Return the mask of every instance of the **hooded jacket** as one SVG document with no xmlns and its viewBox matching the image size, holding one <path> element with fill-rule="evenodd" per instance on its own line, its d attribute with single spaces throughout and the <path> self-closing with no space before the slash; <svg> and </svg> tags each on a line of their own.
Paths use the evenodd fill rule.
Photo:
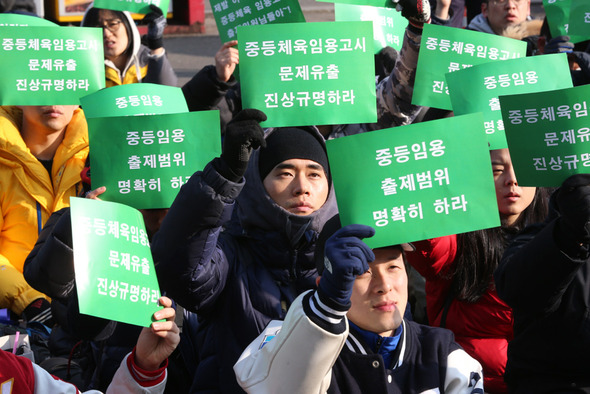
<svg viewBox="0 0 590 394">
<path fill-rule="evenodd" d="M 105 58 L 105 67 L 106 87 L 127 84 L 144 82 L 172 86 L 177 86 L 177 77 L 165 53 L 158 55 L 150 55 L 150 49 L 141 44 L 141 38 L 134 20 L 128 11 L 122 11 L 130 28 L 131 33 L 128 38 L 130 50 L 127 63 L 123 69 L 119 70 L 112 61 Z M 89 10 L 94 7 L 89 7 L 86 11 L 80 26 L 88 26 L 87 14 Z"/>
<path fill-rule="evenodd" d="M 496 35 L 496 34 L 492 29 L 488 22 L 487 18 L 480 13 L 474 17 L 468 25 L 467 28 L 469 30 L 477 31 Z"/>
<path fill-rule="evenodd" d="M 245 177 L 240 183 L 231 182 L 222 177 L 210 162 L 203 171 L 196 172 L 181 189 L 154 239 L 152 250 L 161 289 L 186 309 L 198 313 L 199 321 L 196 338 L 200 361 L 195 374 L 192 392 L 208 391 L 228 393 L 242 392 L 236 382 L 232 368 L 243 350 L 264 328 L 272 319 L 284 319 L 288 308 L 298 294 L 315 287 L 316 271 L 313 256 L 315 241 L 324 223 L 337 212 L 332 188 L 322 208 L 307 216 L 298 216 L 290 213 L 275 203 L 264 189 L 258 170 L 258 150 L 252 154 Z"/>
<path fill-rule="evenodd" d="M 43 165 L 33 156 L 19 133 L 22 123 L 22 111 L 14 107 L 0 107 L 0 210 L 2 214 L 0 221 L 0 267 L 5 267 L 0 272 L 0 306 L 7 307 L 19 314 L 31 301 L 42 296 L 25 282 L 22 272 L 25 259 L 33 247 L 42 228 L 52 212 L 69 205 L 69 198 L 76 195 L 81 189 L 80 174 L 88 154 L 88 134 L 86 121 L 82 109 L 77 109 L 66 129 L 64 137 L 54 156 L 51 178 Z"/>
</svg>

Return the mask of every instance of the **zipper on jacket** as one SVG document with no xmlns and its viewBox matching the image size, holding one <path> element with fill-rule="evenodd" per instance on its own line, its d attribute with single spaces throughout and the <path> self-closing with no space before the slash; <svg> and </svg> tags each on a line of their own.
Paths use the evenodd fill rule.
<svg viewBox="0 0 590 394">
<path fill-rule="evenodd" d="M 294 249 L 292 253 L 291 254 L 291 265 L 289 273 L 290 281 L 295 281 L 298 277 L 297 269 L 297 265 L 298 249 Z"/>
</svg>

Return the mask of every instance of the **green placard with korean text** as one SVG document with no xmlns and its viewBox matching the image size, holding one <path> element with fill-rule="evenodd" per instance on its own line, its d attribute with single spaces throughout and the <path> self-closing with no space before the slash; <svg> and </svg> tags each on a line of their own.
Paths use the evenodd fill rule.
<svg viewBox="0 0 590 394">
<path fill-rule="evenodd" d="M 143 116 L 129 116 L 88 119 L 90 146 L 90 154 L 92 189 L 106 185 L 106 192 L 100 195 L 100 199 L 123 203 L 138 209 L 161 208 L 169 208 L 181 187 L 195 171 L 203 169 L 208 162 L 221 153 L 219 111 L 199 111 L 186 113 Z"/>
<path fill-rule="evenodd" d="M 577 36 L 569 33 L 569 21 L 571 4 L 572 0 L 543 0 L 543 7 L 545 12 L 552 37 L 556 37 L 564 35 L 570 35 L 570 41 L 574 43 L 580 42 L 586 39 L 582 36 Z"/>
<path fill-rule="evenodd" d="M 306 21 L 300 5 L 297 0 L 209 0 L 221 41 L 225 42 L 238 39 L 237 30 L 238 26 L 249 26 L 282 23 L 300 23 Z"/>
<path fill-rule="evenodd" d="M 76 285 L 81 313 L 102 318 L 145 327 L 151 325 L 153 313 L 160 309 L 158 302 L 160 292 L 152 258 L 147 234 L 141 213 L 135 209 L 122 204 L 96 200 L 72 197 L 70 201 L 71 205 L 72 236 Z"/>
<path fill-rule="evenodd" d="M 526 56 L 526 42 L 485 33 L 450 27 L 426 24 L 423 31 L 416 75 L 412 104 L 420 105 L 449 110 L 452 108 L 445 77 L 447 73 L 456 71 L 480 64 L 522 57 Z"/>
<path fill-rule="evenodd" d="M 151 13 L 150 4 L 153 4 L 161 9 L 165 15 L 169 8 L 170 0 L 94 0 L 94 7 L 101 8 L 124 11 L 128 11 L 132 13 L 144 14 Z"/>
<path fill-rule="evenodd" d="M 571 5 L 568 23 L 568 32 L 577 37 L 578 37 L 579 41 L 590 39 L 590 2 L 586 0 L 571 0 Z M 573 42 L 579 42 L 577 40 Z"/>
<path fill-rule="evenodd" d="M 481 114 L 477 113 L 355 135 L 327 141 L 328 154 L 339 211 L 343 225 L 354 223 L 370 225 L 376 229 L 375 236 L 365 240 L 370 247 L 374 248 L 493 227 L 500 225 L 490 158 L 486 139 L 482 129 L 483 119 Z"/>
<path fill-rule="evenodd" d="M 578 173 L 590 173 L 590 120 L 587 107 L 590 96 L 590 85 L 584 85 L 579 87 L 536 93 L 500 96 L 500 100 L 508 144 L 516 176 L 521 186 L 534 186 L 557 187 L 569 176 Z"/>
<path fill-rule="evenodd" d="M 331 124 L 372 123 L 377 121 L 373 40 L 373 31 L 371 22 L 320 22 L 301 24 L 285 24 L 239 27 L 240 76 L 242 87 L 243 108 L 256 108 L 264 112 L 269 119 L 261 124 L 266 127 L 275 126 L 320 125 Z"/>
<path fill-rule="evenodd" d="M 452 106 L 455 115 L 461 115 L 469 113 L 483 112 L 484 128 L 490 146 L 490 150 L 506 148 L 507 144 L 504 131 L 503 119 L 498 96 L 512 94 L 528 93 L 573 87 L 566 54 L 553 54 L 548 55 L 528 57 L 478 65 L 470 68 L 447 74 L 446 79 L 448 84 Z"/>
<path fill-rule="evenodd" d="M 15 26 L 52 26 L 57 27 L 58 25 L 48 20 L 39 17 L 21 14 L 4 13 L 0 13 L 0 27 Z"/>
<path fill-rule="evenodd" d="M 66 105 L 79 104 L 79 98 L 99 90 L 105 86 L 105 77 L 102 30 L 95 28 L 73 27 L 50 27 L 24 26 L 12 27 L 2 27 L 2 44 L 0 48 L 0 72 L 3 82 L 0 86 L 0 105 Z"/>
<path fill-rule="evenodd" d="M 188 112 L 188 108 L 182 90 L 178 87 L 147 83 L 136 83 L 132 84 L 117 85 L 112 87 L 103 89 L 95 93 L 81 98 L 80 103 L 84 111 L 86 118 L 106 117 L 136 115 L 149 115 L 179 113 Z"/>
<path fill-rule="evenodd" d="M 373 27 L 374 49 L 375 53 L 379 52 L 383 47 L 389 46 L 399 51 L 402 46 L 405 30 L 408 23 L 407 19 L 402 16 L 401 13 L 392 8 L 366 6 L 336 3 L 334 5 L 336 21 L 369 21 L 373 22 Z"/>
</svg>

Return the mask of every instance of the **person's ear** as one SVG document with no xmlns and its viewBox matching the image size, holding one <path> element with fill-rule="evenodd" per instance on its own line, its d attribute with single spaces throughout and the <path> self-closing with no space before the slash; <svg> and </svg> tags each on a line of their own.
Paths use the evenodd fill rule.
<svg viewBox="0 0 590 394">
<path fill-rule="evenodd" d="M 488 4 L 486 2 L 482 2 L 481 5 L 481 12 L 483 16 L 487 18 L 488 14 Z"/>
<path fill-rule="evenodd" d="M 322 276 L 318 276 L 316 279 L 316 287 L 319 286 L 320 281 L 321 277 Z"/>
</svg>

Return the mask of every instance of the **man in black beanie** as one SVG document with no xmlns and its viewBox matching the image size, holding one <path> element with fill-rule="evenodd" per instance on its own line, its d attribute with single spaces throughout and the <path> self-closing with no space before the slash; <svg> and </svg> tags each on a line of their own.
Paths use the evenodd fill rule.
<svg viewBox="0 0 590 394">
<path fill-rule="evenodd" d="M 192 339 L 200 354 L 191 392 L 216 392 L 229 393 L 242 392 L 236 381 L 232 367 L 243 350 L 271 320 L 283 319 L 291 303 L 300 293 L 315 287 L 316 270 L 313 255 L 316 239 L 324 224 L 337 211 L 329 174 L 328 161 L 323 138 L 314 127 L 283 128 L 271 129 L 265 135 L 259 123 L 267 119 L 259 110 L 245 109 L 228 124 L 221 156 L 212 160 L 203 170 L 195 173 L 181 189 L 153 241 L 152 248 L 161 289 L 187 310 L 198 313 L 199 327 L 183 326 L 184 334 Z"/>
</svg>

